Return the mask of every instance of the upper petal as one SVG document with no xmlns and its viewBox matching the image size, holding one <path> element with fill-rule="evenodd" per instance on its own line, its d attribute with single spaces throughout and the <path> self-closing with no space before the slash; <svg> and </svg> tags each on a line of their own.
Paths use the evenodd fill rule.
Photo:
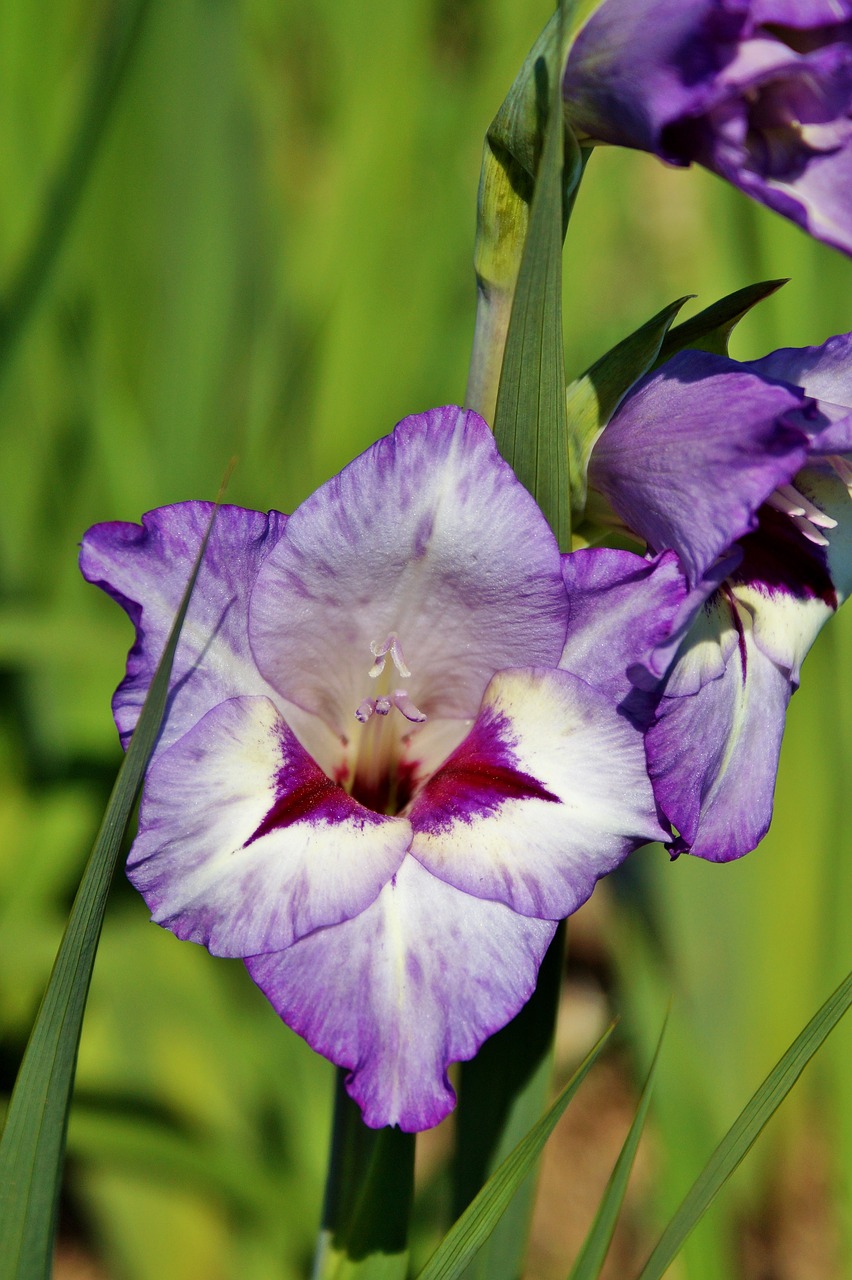
<svg viewBox="0 0 852 1280">
<path fill-rule="evenodd" d="M 652 668 L 680 625 L 682 612 L 689 592 L 676 555 L 667 551 L 651 562 L 628 551 L 608 549 L 583 549 L 563 557 L 563 576 L 569 598 L 569 629 L 560 665 L 606 694 L 613 703 L 641 715 L 636 697 L 635 680 L 637 668 Z M 652 684 L 665 672 L 659 669 Z"/>
<path fill-rule="evenodd" d="M 408 418 L 309 498 L 290 518 L 286 532 L 260 570 L 251 600 L 250 637 L 259 668 L 282 695 L 324 718 L 340 732 L 348 731 L 356 708 L 369 691 L 370 646 L 396 634 L 411 675 L 407 688 L 415 704 L 429 717 L 473 717 L 491 674 L 507 666 L 531 662 L 556 665 L 565 638 L 565 597 L 557 544 L 539 508 L 498 454 L 489 427 L 473 413 L 449 407 Z"/>
<path fill-rule="evenodd" d="M 524 918 L 501 904 L 467 896 L 432 876 L 412 858 L 406 858 L 398 873 L 368 910 L 338 926 L 318 931 L 283 952 L 248 959 L 248 971 L 283 1019 L 319 1052 L 350 1072 L 346 1084 L 370 1127 L 396 1124 L 409 1133 L 436 1125 L 452 1108 L 456 1099 L 447 1077 L 448 1064 L 473 1057 L 483 1040 L 505 1025 L 532 995 L 539 966 L 556 927 L 553 922 Z"/>
<path fill-rule="evenodd" d="M 182 630 L 172 670 L 170 699 L 156 750 L 164 750 L 215 705 L 236 694 L 264 694 L 277 697 L 258 670 L 247 639 L 248 599 L 259 567 L 281 535 L 286 517 L 274 511 L 266 515 L 232 506 L 219 507 Z M 136 628 L 136 640 L 128 658 L 126 675 L 112 701 L 115 719 L 125 745 L 134 727 L 176 615 L 214 508 L 211 502 L 187 502 L 146 513 L 140 525 L 116 522 L 93 526 L 83 538 L 79 564 L 85 578 L 105 590 L 127 611 Z"/>
<path fill-rule="evenodd" d="M 679 354 L 638 385 L 605 428 L 592 453 L 589 482 L 603 493 L 624 521 L 656 551 L 672 548 L 680 557 L 690 582 L 694 587 L 731 543 L 755 526 L 755 512 L 779 484 L 789 482 L 807 458 L 808 436 L 802 424 L 802 410 L 811 408 L 796 389 L 767 381 L 727 358 L 689 351 Z"/>
<path fill-rule="evenodd" d="M 568 672 L 538 670 L 503 671 L 490 682 L 471 733 L 419 793 L 408 812 L 414 833 L 411 852 L 432 873 L 469 894 L 504 902 L 520 913 L 554 920 L 570 914 L 589 896 L 598 878 L 612 870 L 638 845 L 668 835 L 660 826 L 647 774 L 641 734 L 608 698 Z"/>
<path fill-rule="evenodd" d="M 847 333 L 831 337 L 824 343 L 812 346 L 777 349 L 761 359 L 750 361 L 744 366 L 761 376 L 786 382 L 803 388 L 808 395 L 832 405 L 852 409 L 852 334 Z"/>
<path fill-rule="evenodd" d="M 204 944 L 216 955 L 243 956 L 283 948 L 310 931 L 348 918 L 366 908 L 399 867 L 410 841 L 410 826 L 405 819 L 387 818 L 364 808 L 327 777 L 304 750 L 267 697 L 242 697 L 222 702 L 158 758 L 149 771 L 139 819 L 139 832 L 128 861 L 128 876 L 151 908 L 153 919 L 180 937 Z"/>
</svg>

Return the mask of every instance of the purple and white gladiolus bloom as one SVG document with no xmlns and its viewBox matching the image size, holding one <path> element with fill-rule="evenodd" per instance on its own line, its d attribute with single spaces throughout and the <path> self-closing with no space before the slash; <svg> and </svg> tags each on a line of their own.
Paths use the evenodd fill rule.
<svg viewBox="0 0 852 1280">
<path fill-rule="evenodd" d="M 683 352 L 637 386 L 604 430 L 592 453 L 588 483 L 606 498 L 625 525 L 654 551 L 675 550 L 689 580 L 690 596 L 682 613 L 679 648 L 676 634 L 632 674 L 639 684 L 663 693 L 646 740 L 650 770 L 660 808 L 679 833 L 669 848 L 723 862 L 753 849 L 768 829 L 787 704 L 799 682 L 801 665 L 818 632 L 852 590 L 852 334 L 817 347 L 781 350 L 748 365 L 698 352 Z"/>
<path fill-rule="evenodd" d="M 454 1105 L 447 1064 L 469 1057 L 528 1000 L 556 923 L 587 899 L 596 881 L 641 843 L 664 837 L 646 768 L 642 734 L 627 709 L 632 689 L 626 672 L 668 635 L 687 588 L 671 552 L 652 563 L 626 552 L 589 551 L 563 557 L 540 510 L 499 455 L 487 425 L 474 414 L 450 407 L 405 420 L 288 516 L 220 508 L 178 646 L 167 712 L 147 779 L 128 870 L 157 923 L 219 955 L 239 957 L 282 1018 L 320 1052 L 349 1071 L 348 1087 L 370 1125 L 419 1130 L 437 1123 Z M 98 524 L 83 539 L 81 570 L 127 609 L 138 633 L 113 709 L 124 742 L 131 733 L 211 514 L 210 503 L 189 502 L 151 512 L 138 524 Z"/>
<path fill-rule="evenodd" d="M 852 4 L 849 0 L 605 0 L 579 34 L 569 56 L 564 83 L 567 117 L 581 138 L 651 151 L 674 165 L 699 163 L 830 244 L 852 254 Z"/>
</svg>

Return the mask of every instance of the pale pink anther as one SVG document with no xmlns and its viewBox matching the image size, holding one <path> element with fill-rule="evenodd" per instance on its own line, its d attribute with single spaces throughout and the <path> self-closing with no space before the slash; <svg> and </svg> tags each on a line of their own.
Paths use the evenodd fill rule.
<svg viewBox="0 0 852 1280">
<path fill-rule="evenodd" d="M 791 484 L 779 486 L 767 501 L 767 505 L 790 517 L 792 522 L 805 538 L 819 546 L 829 546 L 828 540 L 819 530 L 824 529 L 836 528 L 837 521 L 823 512 L 811 502 Z"/>
<path fill-rule="evenodd" d="M 427 717 L 413 702 L 406 690 L 402 689 L 397 689 L 392 695 L 392 700 L 393 704 L 401 713 L 406 719 L 414 723 L 421 723 L 426 721 Z"/>
</svg>

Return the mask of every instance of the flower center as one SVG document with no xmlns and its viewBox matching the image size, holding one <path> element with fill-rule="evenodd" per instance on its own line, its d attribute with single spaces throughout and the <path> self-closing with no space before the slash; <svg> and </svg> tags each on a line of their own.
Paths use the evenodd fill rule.
<svg viewBox="0 0 852 1280">
<path fill-rule="evenodd" d="M 394 687 L 397 681 L 410 679 L 411 675 L 397 633 L 391 632 L 383 642 L 373 642 L 369 647 L 374 660 L 368 672 L 368 677 L 376 682 L 375 694 L 362 700 L 354 713 L 363 728 L 357 739 L 351 794 L 367 807 L 381 813 L 399 813 L 411 799 L 415 767 L 404 759 L 407 737 L 402 731 L 402 723 L 390 714 L 394 707 L 406 721 L 416 724 L 424 723 L 428 717 L 415 705 L 405 687 Z"/>
<path fill-rule="evenodd" d="M 404 688 L 391 689 L 389 677 L 394 667 L 400 678 L 410 678 L 411 672 L 408 667 L 397 634 L 393 632 L 381 643 L 373 641 L 370 648 L 374 661 L 368 673 L 370 678 L 380 681 L 376 697 L 364 698 L 355 711 L 355 717 L 364 724 L 374 715 L 387 716 L 394 707 L 408 720 L 414 723 L 422 723 L 428 718 L 414 703 Z M 392 667 L 388 667 L 388 656 L 392 662 Z"/>
</svg>

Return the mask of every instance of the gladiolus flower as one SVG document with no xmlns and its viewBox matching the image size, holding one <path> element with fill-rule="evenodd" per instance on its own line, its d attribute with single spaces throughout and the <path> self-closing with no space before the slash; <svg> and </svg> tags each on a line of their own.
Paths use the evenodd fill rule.
<svg viewBox="0 0 852 1280">
<path fill-rule="evenodd" d="M 567 117 L 580 138 L 647 150 L 676 165 L 699 163 L 807 230 L 815 237 L 852 254 L 852 4 L 847 0 L 605 0 L 580 32 L 569 56 L 563 85 Z"/>
<path fill-rule="evenodd" d="M 554 929 L 636 845 L 662 837 L 626 671 L 666 635 L 687 589 L 672 553 L 650 563 L 629 553 L 601 551 L 563 557 L 538 506 L 497 453 L 492 434 L 475 414 L 449 407 L 407 419 L 303 503 L 291 517 L 220 508 L 177 651 L 167 712 L 148 774 L 128 870 L 157 923 L 221 956 L 240 957 L 284 1021 L 349 1074 L 348 1086 L 369 1125 L 421 1129 L 437 1123 L 454 1104 L 447 1064 L 470 1056 L 528 1000 Z M 153 511 L 138 525 L 99 524 L 83 540 L 82 570 L 127 609 L 138 633 L 113 708 L 124 741 L 132 731 L 210 515 L 210 504 L 193 502 Z"/>
<path fill-rule="evenodd" d="M 748 365 L 696 352 L 683 352 L 637 386 L 604 430 L 592 453 L 589 484 L 605 497 L 625 526 L 657 553 L 668 548 L 677 552 L 691 587 L 679 629 L 633 675 L 638 684 L 663 693 L 646 740 L 650 773 L 661 809 L 678 833 L 669 848 L 723 862 L 753 849 L 768 829 L 787 704 L 799 682 L 801 665 L 818 632 L 852 590 L 852 524 L 849 517 L 852 468 L 852 334 L 817 347 L 781 350 Z"/>
</svg>

